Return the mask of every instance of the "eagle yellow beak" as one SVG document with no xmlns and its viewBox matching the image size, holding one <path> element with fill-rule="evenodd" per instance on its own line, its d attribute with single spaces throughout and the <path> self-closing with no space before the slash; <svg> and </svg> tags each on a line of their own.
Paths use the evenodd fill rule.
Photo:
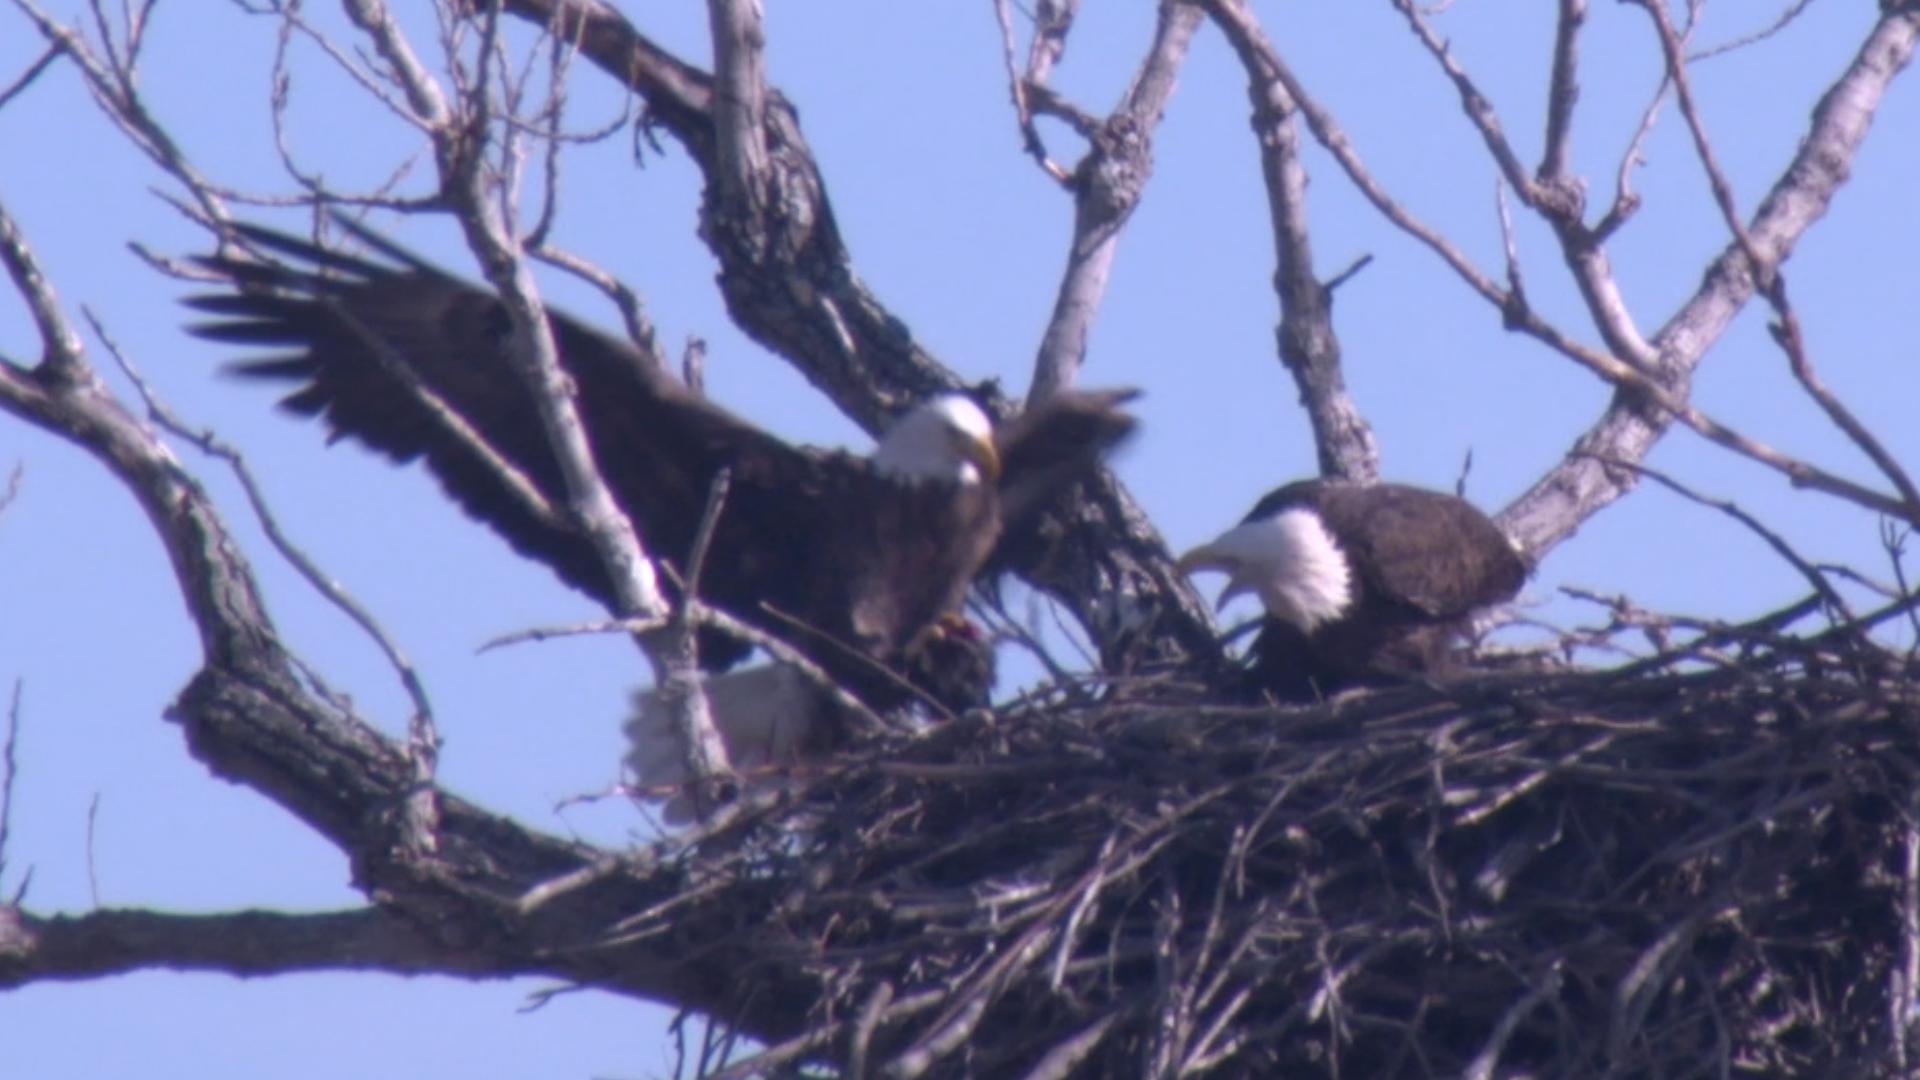
<svg viewBox="0 0 1920 1080">
<path fill-rule="evenodd" d="M 980 438 L 956 428 L 951 430 L 954 448 L 960 459 L 975 465 L 984 483 L 993 484 L 998 482 L 1001 474 L 1002 463 L 991 438 Z"/>
<path fill-rule="evenodd" d="M 1215 614 L 1221 612 L 1233 600 L 1252 591 L 1252 586 L 1243 576 L 1242 560 L 1219 550 L 1214 544 L 1203 544 L 1186 552 L 1177 560 L 1176 569 L 1186 574 L 1211 571 L 1229 574 L 1229 580 L 1215 602 Z"/>
</svg>

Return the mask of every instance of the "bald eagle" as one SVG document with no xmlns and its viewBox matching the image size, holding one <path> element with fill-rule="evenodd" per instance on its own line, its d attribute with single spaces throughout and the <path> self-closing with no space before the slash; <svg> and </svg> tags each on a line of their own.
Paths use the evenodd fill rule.
<svg viewBox="0 0 1920 1080">
<path fill-rule="evenodd" d="M 1133 420 L 1121 407 L 1133 391 L 1066 393 L 1033 405 L 997 433 L 981 407 L 959 394 L 937 397 L 908 412 L 884 435 L 872 457 L 793 447 L 694 394 L 631 343 L 550 311 L 551 330 L 600 471 L 655 558 L 677 572 L 688 555 L 716 473 L 729 469 L 732 484 L 707 554 L 700 590 L 703 602 L 794 647 L 874 709 L 887 710 L 925 695 L 952 709 L 980 703 L 991 687 L 991 658 L 983 646 L 942 632 L 1009 524 L 1033 513 L 1132 432 Z M 461 507 L 573 586 L 612 608 L 613 587 L 591 543 L 569 523 L 540 516 L 445 418 L 450 413 L 558 508 L 567 505 L 561 472 L 531 401 L 512 369 L 510 319 L 497 297 L 360 228 L 349 226 L 380 260 L 339 253 L 269 229 L 241 225 L 238 234 L 284 261 L 269 264 L 221 255 L 197 260 L 235 285 L 233 291 L 188 298 L 189 306 L 219 317 L 189 329 L 213 340 L 281 347 L 283 352 L 230 365 L 240 376 L 297 382 L 281 407 L 328 424 L 332 441 L 350 437 L 401 463 L 422 459 Z M 722 671 L 750 653 L 751 644 L 710 629 L 700 636 L 702 666 Z"/>
<path fill-rule="evenodd" d="M 1265 495 L 1241 523 L 1183 555 L 1178 564 L 1185 572 L 1216 571 L 1229 575 L 1218 606 L 1244 594 L 1256 595 L 1267 613 L 1250 651 L 1249 677 L 1255 689 L 1287 701 L 1309 700 L 1357 685 L 1444 671 L 1453 659 L 1455 643 L 1475 612 L 1513 597 L 1527 576 L 1528 566 L 1500 528 L 1466 500 L 1398 483 L 1352 484 L 1315 480 L 1290 483 Z"/>
</svg>

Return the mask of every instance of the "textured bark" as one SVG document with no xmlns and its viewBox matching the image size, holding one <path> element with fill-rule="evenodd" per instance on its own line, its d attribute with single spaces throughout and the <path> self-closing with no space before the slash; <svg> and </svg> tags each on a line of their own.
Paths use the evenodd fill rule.
<svg viewBox="0 0 1920 1080">
<path fill-rule="evenodd" d="M 151 967 L 201 967 L 224 955 L 253 972 L 307 970 L 334 949 L 334 966 L 551 975 L 715 1013 L 759 1038 L 778 1038 L 797 1030 L 818 990 L 802 966 L 772 958 L 737 917 L 708 909 L 687 910 L 671 932 L 615 944 L 604 937 L 625 918 L 684 894 L 693 885 L 683 864 L 615 856 L 527 829 L 423 783 L 405 747 L 309 695 L 263 609 L 249 566 L 200 487 L 155 435 L 112 398 L 74 350 L 57 345 L 58 359 L 30 368 L 0 362 L 0 407 L 76 444 L 98 458 L 143 506 L 160 536 L 202 641 L 204 665 L 170 707 L 192 754 L 218 776 L 245 785 L 277 803 L 347 854 L 357 886 L 401 929 L 372 930 L 359 922 L 264 927 L 254 915 L 224 915 L 236 938 L 225 946 L 209 945 L 209 924 L 179 923 L 173 935 L 158 918 L 125 912 L 71 924 L 39 919 L 18 908 L 0 907 L 0 985 L 44 977 L 77 978 Z M 272 939 L 293 942 L 305 933 L 318 938 L 275 965 L 248 944 Z M 561 876 L 585 872 L 582 881 L 540 905 L 522 904 L 525 894 Z M 749 967 L 759 974 L 745 983 L 736 974 Z"/>
<path fill-rule="evenodd" d="M 1345 388 L 1340 348 L 1332 317 L 1332 290 L 1315 274 L 1306 205 L 1307 174 L 1299 153 L 1295 101 L 1272 62 L 1277 55 L 1256 24 L 1235 4 L 1215 3 L 1209 9 L 1228 31 L 1227 36 L 1249 74 L 1248 89 L 1268 204 L 1276 261 L 1275 284 L 1282 315 L 1276 334 L 1278 355 L 1293 378 L 1313 433 L 1320 476 L 1367 483 L 1379 478 L 1378 448 L 1371 429 Z"/>
<path fill-rule="evenodd" d="M 482 952 L 443 949 L 388 912 L 372 909 L 306 914 L 256 910 L 213 915 L 181 915 L 138 910 L 102 909 L 75 916 L 34 917 L 16 908 L 0 907 L 0 985 L 16 985 L 32 981 L 94 978 L 146 969 L 217 972 L 238 975 L 272 975 L 304 970 L 375 970 L 399 974 L 441 974 L 472 977 L 516 974 L 498 958 Z"/>
<path fill-rule="evenodd" d="M 1071 177 L 1075 214 L 1067 263 L 1054 308 L 1036 358 L 1030 396 L 1037 399 L 1073 385 L 1082 366 L 1091 332 L 1125 225 L 1142 196 L 1153 169 L 1153 135 L 1160 122 L 1199 18 L 1199 9 L 1181 0 L 1163 0 L 1153 45 L 1118 107 L 1088 135 L 1091 146 Z"/>
</svg>

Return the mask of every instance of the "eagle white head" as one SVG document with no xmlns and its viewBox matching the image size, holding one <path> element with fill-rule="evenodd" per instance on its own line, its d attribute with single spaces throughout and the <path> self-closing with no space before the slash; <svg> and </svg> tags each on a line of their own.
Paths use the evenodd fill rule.
<svg viewBox="0 0 1920 1080">
<path fill-rule="evenodd" d="M 877 468 L 885 474 L 912 480 L 943 480 L 966 485 L 998 481 L 1000 466 L 990 419 L 972 399 L 960 394 L 944 394 L 921 404 L 897 421 L 878 444 L 872 458 Z"/>
<path fill-rule="evenodd" d="M 1354 600 L 1353 570 L 1338 541 L 1314 509 L 1292 505 L 1265 516 L 1252 517 L 1181 556 L 1178 565 L 1183 572 L 1216 571 L 1228 574 L 1228 580 L 1217 601 L 1216 610 L 1223 609 L 1232 599 L 1250 592 L 1258 597 L 1268 615 L 1291 624 L 1307 634 L 1347 613 Z"/>
</svg>

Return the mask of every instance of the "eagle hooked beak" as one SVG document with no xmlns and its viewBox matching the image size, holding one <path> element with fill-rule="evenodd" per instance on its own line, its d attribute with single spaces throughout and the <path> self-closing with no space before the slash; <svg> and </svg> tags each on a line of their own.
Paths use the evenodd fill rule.
<svg viewBox="0 0 1920 1080">
<path fill-rule="evenodd" d="M 1001 473 L 1001 463 L 997 449 L 990 437 L 980 438 L 955 426 L 949 429 L 953 447 L 960 460 L 970 463 L 975 466 L 984 483 L 997 484 Z"/>
<path fill-rule="evenodd" d="M 1246 565 L 1240 557 L 1220 550 L 1215 544 L 1209 543 L 1191 549 L 1179 558 L 1175 566 L 1180 572 L 1191 575 L 1198 572 L 1215 571 L 1228 574 L 1230 578 L 1215 602 L 1215 614 L 1221 612 L 1234 599 L 1253 592 L 1255 586 L 1245 577 Z"/>
</svg>

